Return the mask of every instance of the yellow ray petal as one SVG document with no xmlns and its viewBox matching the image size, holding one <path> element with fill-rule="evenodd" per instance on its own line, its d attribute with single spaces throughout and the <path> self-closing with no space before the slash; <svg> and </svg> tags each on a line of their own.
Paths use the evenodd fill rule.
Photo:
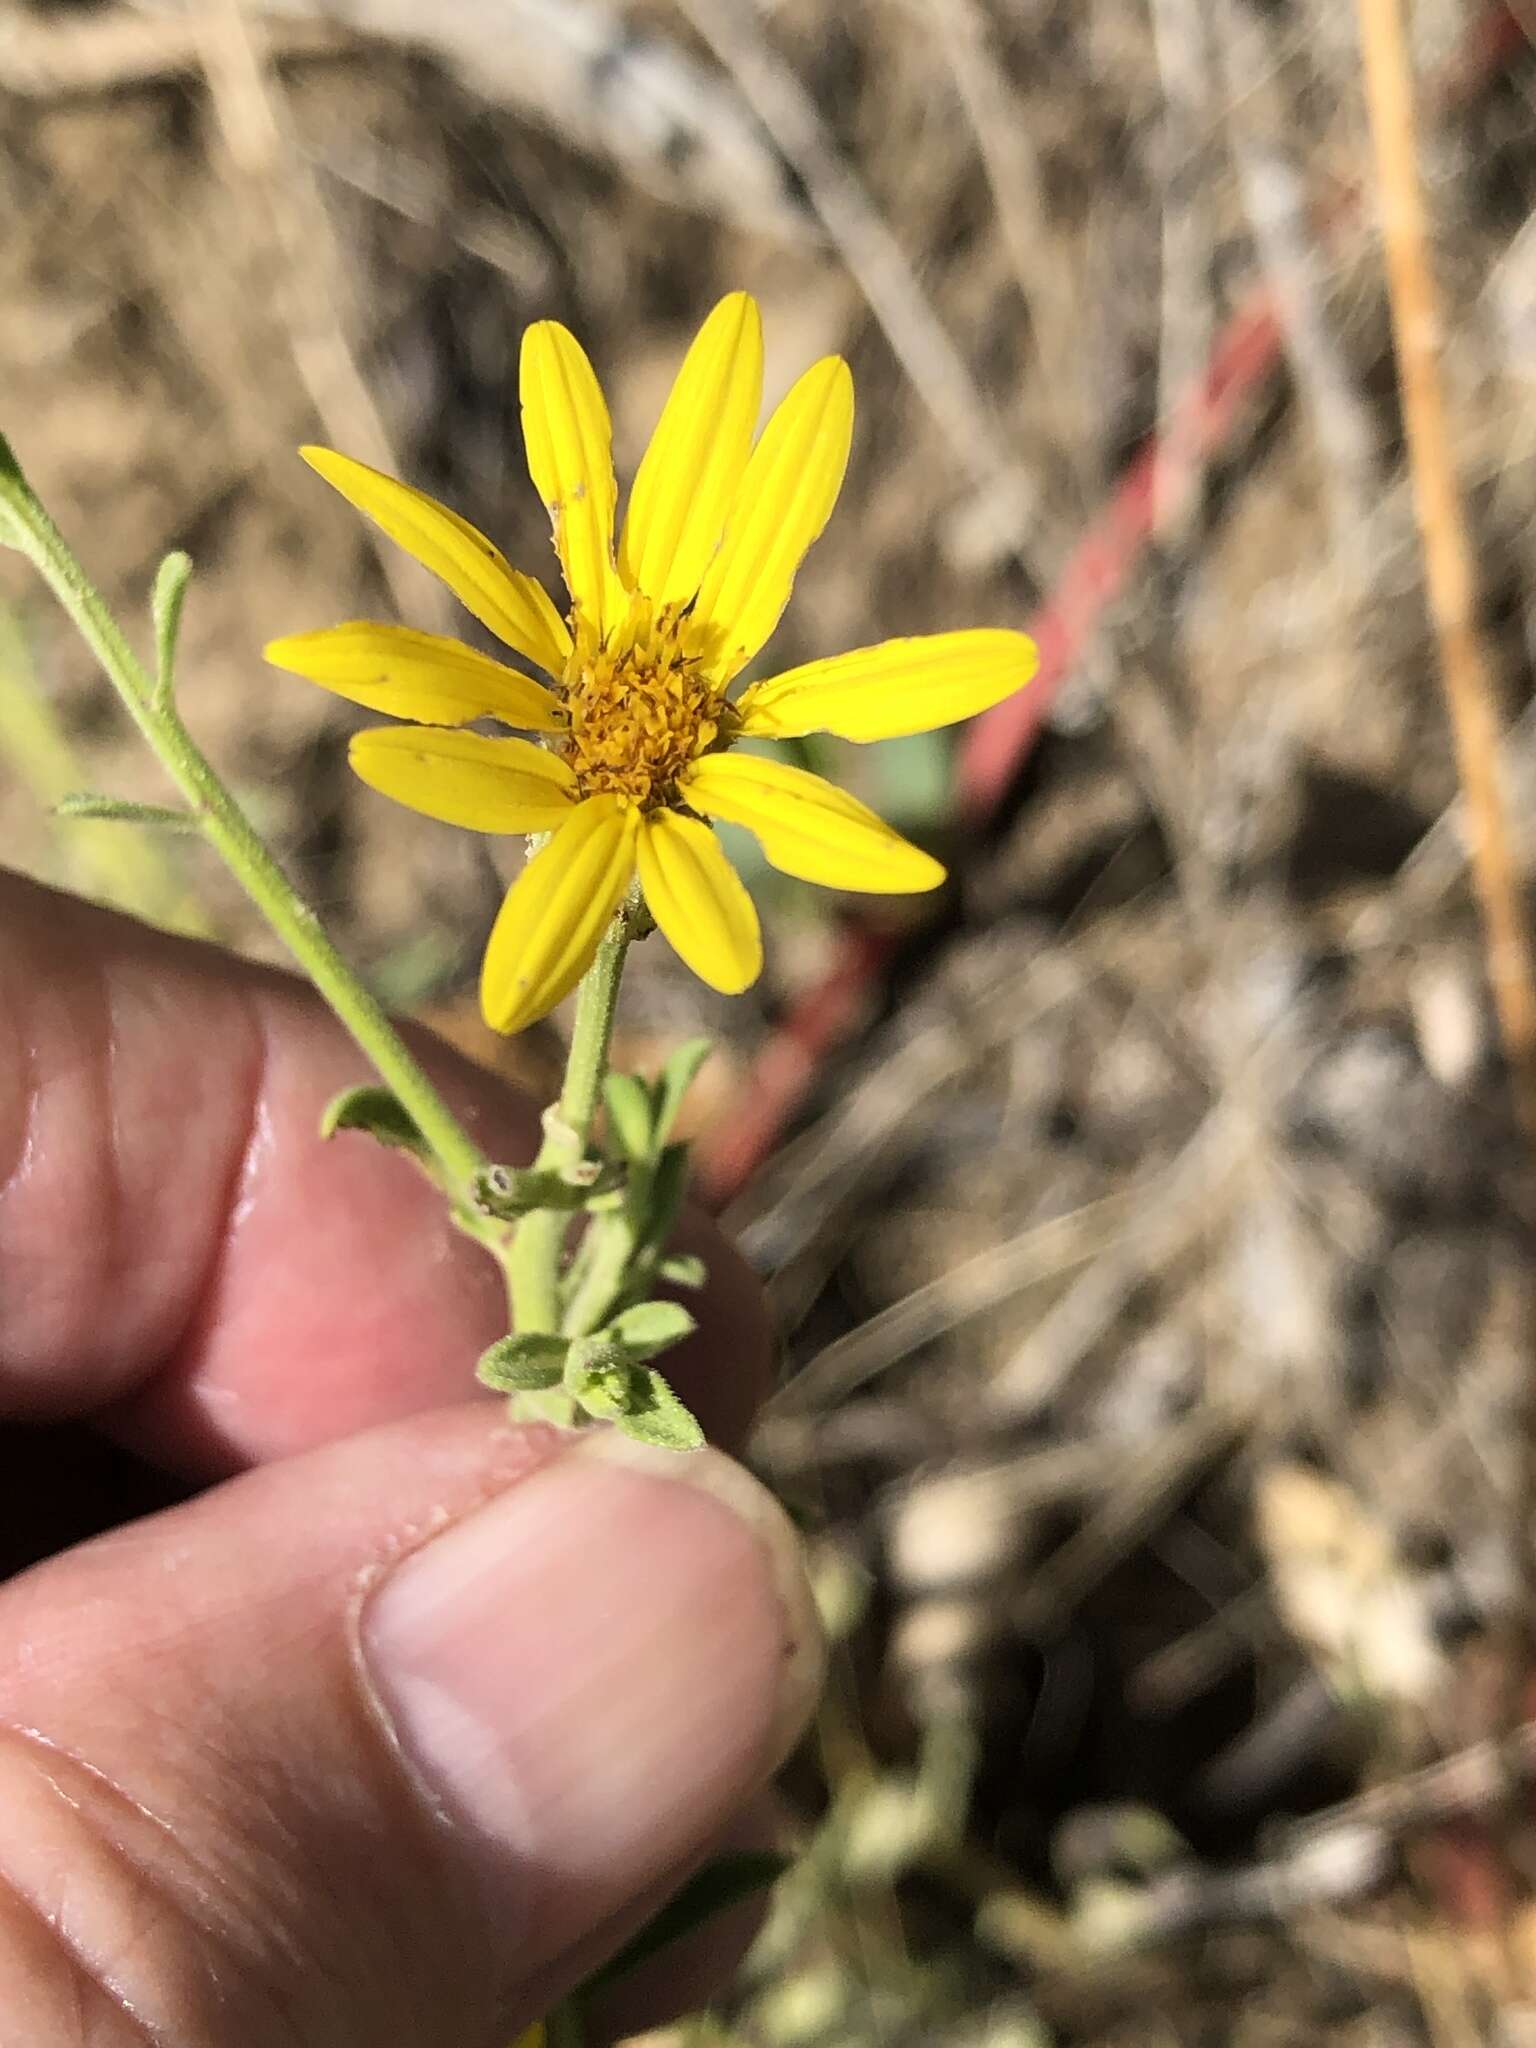
<svg viewBox="0 0 1536 2048">
<path fill-rule="evenodd" d="M 840 889 L 874 893 L 911 893 L 935 888 L 946 878 L 942 864 L 910 843 L 864 805 L 815 774 L 757 756 L 735 753 L 710 755 L 694 763 L 679 783 L 688 804 L 711 817 L 741 825 L 755 833 L 770 864 L 798 878 Z"/>
<path fill-rule="evenodd" d="M 788 738 L 826 731 L 852 741 L 866 742 L 925 732 L 985 710 L 1029 681 L 1039 663 L 1035 645 L 1026 635 L 1004 630 L 971 630 L 901 639 L 811 663 L 748 687 L 737 704 L 744 732 L 753 736 Z"/>
<path fill-rule="evenodd" d="M 539 832 L 560 824 L 573 813 L 575 779 L 561 759 L 528 741 L 425 726 L 372 728 L 354 736 L 349 745 L 349 763 L 362 780 L 377 791 L 425 815 L 468 829 L 492 833 Z"/>
<path fill-rule="evenodd" d="M 535 580 L 513 570 L 493 544 L 471 524 L 426 494 L 333 450 L 308 445 L 299 451 L 304 460 L 343 496 L 440 579 L 479 621 L 508 645 L 551 674 L 560 674 L 571 646 L 569 631 L 546 592 Z"/>
<path fill-rule="evenodd" d="M 707 984 L 725 994 L 738 994 L 758 978 L 763 961 L 759 921 L 751 898 L 710 827 L 663 809 L 642 818 L 637 847 L 638 877 L 652 916 L 681 958 Z"/>
<path fill-rule="evenodd" d="M 722 683 L 734 676 L 768 639 L 786 606 L 799 563 L 828 520 L 846 469 L 852 433 L 853 387 L 848 367 L 840 358 L 828 357 L 806 371 L 772 415 L 744 471 L 720 548 L 705 574 L 692 615 L 709 671 Z"/>
<path fill-rule="evenodd" d="M 689 349 L 636 476 L 619 549 L 619 564 L 624 580 L 660 604 L 682 604 L 693 598 L 721 537 L 748 459 L 762 399 L 763 353 L 761 318 L 755 301 L 742 291 L 722 299 L 709 315 Z"/>
<path fill-rule="evenodd" d="M 270 641 L 264 651 L 266 660 L 367 708 L 429 725 L 458 726 L 485 715 L 527 730 L 563 730 L 567 718 L 557 699 L 539 684 L 455 639 L 375 622 L 357 621 Z"/>
<path fill-rule="evenodd" d="M 520 392 L 529 473 L 553 521 L 555 545 L 573 603 L 603 636 L 617 620 L 626 602 L 611 560 L 617 490 L 612 463 L 610 418 L 595 372 L 576 338 L 558 322 L 542 321 L 526 329 L 520 357 Z"/>
<path fill-rule="evenodd" d="M 481 998 L 485 1019 L 495 1031 L 511 1034 L 542 1016 L 570 991 L 590 964 L 603 935 L 634 874 L 638 812 L 614 796 L 602 794 L 582 802 L 511 887 L 493 928 L 482 967 Z"/>
</svg>

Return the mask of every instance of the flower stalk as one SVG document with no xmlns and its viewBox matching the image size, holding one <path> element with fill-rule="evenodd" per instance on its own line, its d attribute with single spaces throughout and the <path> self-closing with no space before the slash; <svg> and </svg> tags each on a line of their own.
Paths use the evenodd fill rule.
<svg viewBox="0 0 1536 2048">
<path fill-rule="evenodd" d="M 175 632 L 189 565 L 184 557 L 170 556 L 156 587 L 175 596 L 157 606 L 157 675 L 152 681 L 94 586 L 27 482 L 8 444 L 0 437 L 0 538 L 30 559 L 98 660 L 140 732 L 188 802 L 184 825 L 207 838 L 375 1067 L 420 1132 L 459 1221 L 479 1237 L 491 1234 L 470 1203 L 471 1184 L 488 1163 L 414 1058 L 374 996 L 348 966 L 188 732 L 175 706 L 170 684 Z"/>
<path fill-rule="evenodd" d="M 627 902 L 617 913 L 580 987 L 561 1096 L 545 1118 L 545 1136 L 533 1170 L 552 1169 L 567 1175 L 579 1169 L 585 1157 L 609 1064 L 613 1026 L 624 963 L 634 933 L 635 905 Z M 554 1333 L 561 1329 L 560 1266 L 570 1222 L 568 1214 L 546 1209 L 528 1215 L 519 1226 L 507 1266 L 515 1328 L 521 1333 Z"/>
</svg>

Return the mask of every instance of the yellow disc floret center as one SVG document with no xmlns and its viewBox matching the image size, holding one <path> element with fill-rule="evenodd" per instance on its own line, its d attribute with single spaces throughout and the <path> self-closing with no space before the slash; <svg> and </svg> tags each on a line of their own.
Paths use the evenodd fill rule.
<svg viewBox="0 0 1536 2048">
<path fill-rule="evenodd" d="M 684 648 L 680 621 L 668 609 L 654 614 L 647 600 L 636 598 L 624 623 L 601 645 L 582 618 L 575 622 L 575 643 L 565 678 L 565 701 L 570 723 L 561 751 L 576 776 L 581 796 L 621 794 L 646 810 L 673 801 L 676 778 L 717 738 L 722 707 L 718 689 Z"/>
</svg>

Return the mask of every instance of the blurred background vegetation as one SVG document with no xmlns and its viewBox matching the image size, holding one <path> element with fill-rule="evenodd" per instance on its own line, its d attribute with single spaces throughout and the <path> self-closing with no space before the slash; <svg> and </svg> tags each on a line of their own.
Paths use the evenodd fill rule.
<svg viewBox="0 0 1536 2048">
<path fill-rule="evenodd" d="M 694 1101 L 702 1180 L 765 1275 L 786 1336 L 785 1384 L 760 1423 L 753 1459 L 805 1520 L 839 1653 L 816 1736 L 786 1776 L 785 1840 L 802 1853 L 733 1999 L 688 2038 L 725 2044 L 1518 2043 L 1536 2028 L 1536 1944 L 1520 1745 L 1501 1774 L 1476 1747 L 1496 1726 L 1526 1528 L 1519 1462 L 1532 1343 L 1529 1173 L 1496 1052 L 1402 444 L 1353 10 L 1328 0 L 195 0 L 186 7 L 0 2 L 0 396 L 31 478 L 115 603 L 140 615 L 157 558 L 180 545 L 197 560 L 181 660 L 183 711 L 310 897 L 386 996 L 536 1087 L 553 1072 L 559 1022 L 498 1046 L 475 1017 L 474 964 L 513 855 L 375 800 L 345 773 L 346 707 L 261 665 L 264 638 L 363 614 L 465 632 L 444 594 L 365 533 L 293 454 L 320 438 L 447 497 L 525 567 L 555 569 L 519 445 L 515 359 L 524 325 L 554 315 L 579 332 L 613 400 L 620 475 L 630 472 L 689 335 L 723 290 L 763 300 L 771 399 L 819 352 L 849 355 L 860 409 L 849 484 L 771 652 L 775 666 L 900 633 L 996 622 L 1035 630 L 1046 660 L 1026 713 L 823 762 L 952 862 L 943 902 L 840 905 L 757 870 L 770 967 L 752 996 L 725 1005 L 649 944 L 630 979 L 620 1056 L 645 1065 L 702 1028 L 721 1044 Z M 1521 6 L 1419 0 L 1411 25 L 1446 326 L 1442 373 L 1480 581 L 1479 626 L 1501 695 L 1519 860 L 1535 858 L 1536 64 Z M 68 789 L 163 795 L 100 677 L 24 579 L 0 562 L 0 836 L 12 865 L 251 951 L 271 942 L 201 853 L 48 815 Z"/>
</svg>

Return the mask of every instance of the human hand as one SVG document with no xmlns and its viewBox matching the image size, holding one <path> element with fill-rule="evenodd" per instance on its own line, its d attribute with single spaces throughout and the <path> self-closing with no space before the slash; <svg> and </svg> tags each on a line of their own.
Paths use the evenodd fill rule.
<svg viewBox="0 0 1536 2048">
<path fill-rule="evenodd" d="M 647 1453 L 609 1434 L 508 1428 L 500 1401 L 466 1398 L 471 1361 L 499 1328 L 498 1276 L 407 1163 L 316 1134 L 323 1104 L 363 1076 L 360 1057 L 305 987 L 15 880 L 0 879 L 0 1483 L 5 1501 L 0 1646 L 0 2048 L 155 2042 L 209 2048 L 498 2048 L 620 1943 L 721 1835 L 778 1763 L 814 1698 L 818 1641 L 790 1530 L 768 1496 L 720 1453 Z M 695 1335 L 667 1364 L 714 1440 L 737 1441 L 767 1372 L 768 1336 L 750 1275 L 697 1223 L 710 1274 Z M 439 1047 L 433 1074 L 492 1157 L 529 1155 L 533 1112 Z M 171 1474 L 185 1499 L 123 1526 L 105 1525 L 146 1501 L 144 1473 Z"/>
</svg>

